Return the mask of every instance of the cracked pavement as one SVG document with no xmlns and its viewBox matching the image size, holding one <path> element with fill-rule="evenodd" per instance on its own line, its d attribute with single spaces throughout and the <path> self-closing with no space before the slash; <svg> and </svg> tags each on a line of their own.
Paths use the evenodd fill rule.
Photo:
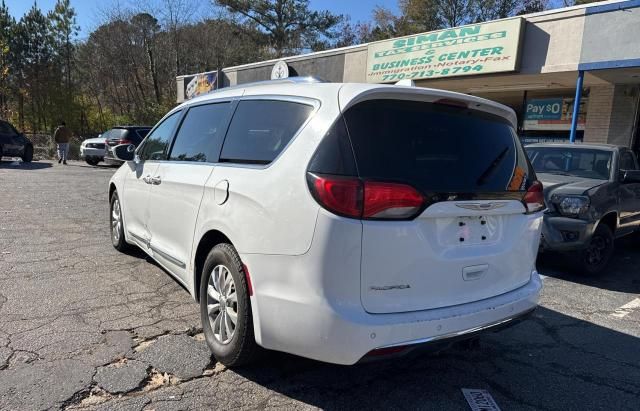
<svg viewBox="0 0 640 411">
<path fill-rule="evenodd" d="M 231 371 L 212 360 L 201 333 L 198 307 L 184 289 L 142 253 L 122 255 L 111 247 L 108 231 L 107 181 L 115 169 L 72 162 L 66 167 L 42 161 L 26 165 L 5 160 L 0 163 L 0 410 L 45 409 L 162 410 L 220 409 L 463 409 L 468 408 L 460 388 L 487 389 L 502 409 L 529 410 L 640 409 L 640 309 L 618 318 L 611 313 L 640 295 L 640 238 L 619 240 L 613 263 L 604 277 L 591 279 L 572 275 L 554 258 L 544 258 L 539 270 L 547 276 L 540 307 L 531 318 L 510 328 L 481 337 L 479 346 L 459 344 L 438 352 L 426 352 L 393 360 L 367 363 L 349 367 L 325 364 L 280 353 L 267 353 L 259 365 Z"/>
</svg>

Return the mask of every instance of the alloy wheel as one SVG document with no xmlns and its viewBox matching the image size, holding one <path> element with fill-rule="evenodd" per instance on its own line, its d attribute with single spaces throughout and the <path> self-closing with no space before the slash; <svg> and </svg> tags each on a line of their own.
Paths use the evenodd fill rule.
<svg viewBox="0 0 640 411">
<path fill-rule="evenodd" d="M 122 225 L 122 218 L 120 205 L 118 197 L 113 202 L 112 210 L 111 215 L 111 227 L 112 237 L 115 245 L 119 242 L 120 238 L 120 233 Z"/>
<path fill-rule="evenodd" d="M 222 344 L 228 344 L 234 336 L 237 324 L 238 310 L 238 303 L 235 283 L 229 269 L 223 265 L 216 265 L 209 277 L 207 289 L 207 309 L 210 325 L 216 340 Z"/>
</svg>

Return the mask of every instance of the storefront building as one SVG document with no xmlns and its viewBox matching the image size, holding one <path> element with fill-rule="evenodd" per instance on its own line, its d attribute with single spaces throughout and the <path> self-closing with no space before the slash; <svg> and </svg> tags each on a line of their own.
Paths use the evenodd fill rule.
<svg viewBox="0 0 640 411">
<path fill-rule="evenodd" d="M 578 141 L 617 144 L 640 149 L 638 134 L 640 95 L 640 0 L 601 2 L 415 35 L 349 47 L 226 68 L 219 77 L 214 73 L 178 77 L 178 102 L 197 94 L 194 89 L 208 91 L 199 77 L 209 76 L 209 89 L 295 75 L 316 77 L 335 82 L 395 83 L 402 80 L 416 86 L 450 90 L 480 96 L 508 105 L 516 111 L 519 121 L 518 133 L 525 143 L 541 141 Z M 573 106 L 577 98 L 579 103 L 576 111 Z"/>
</svg>

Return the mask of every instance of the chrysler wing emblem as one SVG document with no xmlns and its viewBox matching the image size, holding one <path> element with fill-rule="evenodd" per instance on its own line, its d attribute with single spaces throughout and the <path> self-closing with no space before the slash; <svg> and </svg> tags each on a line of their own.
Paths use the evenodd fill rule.
<svg viewBox="0 0 640 411">
<path fill-rule="evenodd" d="M 507 202 L 492 202 L 490 203 L 465 203 L 455 204 L 457 207 L 471 210 L 482 211 L 492 210 L 506 206 Z"/>
</svg>

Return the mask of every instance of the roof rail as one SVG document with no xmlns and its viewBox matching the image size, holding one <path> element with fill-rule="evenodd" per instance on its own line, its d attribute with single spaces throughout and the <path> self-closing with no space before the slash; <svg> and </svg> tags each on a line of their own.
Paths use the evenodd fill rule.
<svg viewBox="0 0 640 411">
<path fill-rule="evenodd" d="M 223 87 L 198 96 L 198 97 L 212 94 L 223 91 L 260 86 L 262 85 L 283 84 L 288 83 L 301 84 L 326 83 L 326 81 L 317 77 L 311 76 L 295 76 L 281 79 L 267 80 L 238 84 L 228 87 Z"/>
<path fill-rule="evenodd" d="M 234 85 L 233 88 L 237 87 L 244 88 L 265 85 L 277 84 L 292 83 L 300 84 L 307 83 L 325 83 L 326 81 L 322 79 L 312 76 L 295 76 L 279 79 L 266 80 L 253 82 Z M 229 89 L 229 87 L 224 89 Z"/>
</svg>

